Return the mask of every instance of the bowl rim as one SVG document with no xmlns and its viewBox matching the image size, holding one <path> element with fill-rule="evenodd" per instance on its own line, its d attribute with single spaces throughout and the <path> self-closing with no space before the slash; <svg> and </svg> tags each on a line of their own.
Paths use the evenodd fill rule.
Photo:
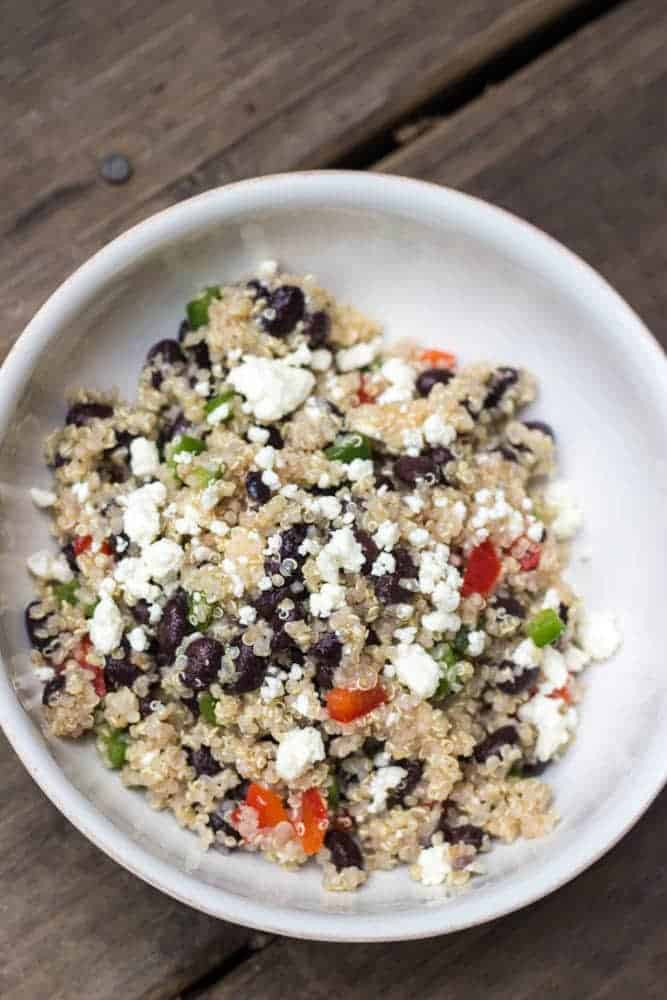
<svg viewBox="0 0 667 1000">
<path fill-rule="evenodd" d="M 625 341 L 632 337 L 634 362 L 662 389 L 663 426 L 667 426 L 667 362 L 660 346 L 633 310 L 594 269 L 549 235 L 507 211 L 468 194 L 430 182 L 395 175 L 339 170 L 317 170 L 274 174 L 240 181 L 210 190 L 162 210 L 125 231 L 89 258 L 49 296 L 15 343 L 0 370 L 0 436 L 4 434 L 37 359 L 65 321 L 107 281 L 152 252 L 241 212 L 278 202 L 344 204 L 413 217 L 425 212 L 456 217 L 457 221 L 506 242 L 511 236 L 514 252 L 524 254 L 527 263 L 545 268 L 549 276 L 586 289 L 595 301 L 597 311 L 614 316 L 619 329 L 610 328 L 610 336 Z M 314 940 L 367 942 L 418 939 L 459 930 L 500 917 L 537 901 L 577 876 L 614 846 L 637 821 L 667 782 L 667 761 L 645 761 L 629 793 L 600 817 L 605 829 L 596 836 L 585 835 L 565 857 L 548 859 L 537 877 L 522 882 L 519 870 L 508 885 L 491 887 L 474 895 L 475 904 L 465 916 L 445 904 L 384 911 L 381 915 L 286 909 L 279 904 L 251 900 L 205 882 L 157 857 L 116 827 L 74 786 L 33 732 L 33 726 L 18 699 L 6 667 L 0 656 L 0 724 L 27 771 L 56 807 L 92 842 L 129 871 L 174 898 L 212 916 L 268 932 Z"/>
</svg>

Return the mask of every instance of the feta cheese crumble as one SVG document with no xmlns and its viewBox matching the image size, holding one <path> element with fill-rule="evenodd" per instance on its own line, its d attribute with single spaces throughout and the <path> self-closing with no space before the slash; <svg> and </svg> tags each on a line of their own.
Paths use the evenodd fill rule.
<svg viewBox="0 0 667 1000">
<path fill-rule="evenodd" d="M 276 772 L 282 780 L 290 782 L 298 778 L 312 765 L 324 759 L 325 755 L 324 746 L 320 732 L 313 727 L 306 727 L 302 729 L 292 729 L 283 737 L 279 744 L 276 756 Z"/>
<path fill-rule="evenodd" d="M 227 380 L 247 401 L 255 418 L 260 421 L 270 422 L 279 420 L 300 406 L 310 394 L 315 384 L 315 378 L 310 371 L 292 366 L 281 360 L 274 360 L 248 355 L 243 362 L 229 373 Z"/>
<path fill-rule="evenodd" d="M 157 475 L 160 467 L 160 460 L 156 443 L 144 437 L 139 437 L 132 440 L 130 444 L 130 454 L 131 470 L 133 475 L 139 477 L 149 477 Z"/>
<path fill-rule="evenodd" d="M 439 664 L 429 655 L 423 647 L 415 643 L 399 643 L 394 653 L 394 664 L 397 678 L 421 699 L 428 699 L 435 694 L 440 680 L 441 672 Z"/>
<path fill-rule="evenodd" d="M 95 607 L 89 628 L 90 639 L 98 653 L 108 655 L 119 646 L 123 635 L 123 621 L 121 613 L 113 599 L 107 595 L 103 595 Z"/>
</svg>

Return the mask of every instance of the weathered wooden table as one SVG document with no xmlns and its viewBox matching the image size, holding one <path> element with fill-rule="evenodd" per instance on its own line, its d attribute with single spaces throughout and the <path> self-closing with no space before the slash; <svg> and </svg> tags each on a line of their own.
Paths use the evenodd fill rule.
<svg viewBox="0 0 667 1000">
<path fill-rule="evenodd" d="M 385 0 L 381 1 L 251 0 L 245 4 L 187 0 L 1 0 L 0 13 L 1 190 L 0 343 L 5 350 L 56 284 L 94 250 L 138 219 L 187 196 L 237 178 L 288 169 L 340 165 L 408 174 L 458 187 L 501 204 L 536 223 L 580 253 L 614 284 L 666 344 L 667 267 L 667 6 L 664 0 Z M 202 916 L 163 896 L 123 871 L 80 836 L 34 786 L 4 741 L 0 747 L 0 995 L 6 1000 L 137 1000 L 141 998 L 358 997 L 521 1000 L 547 997 L 612 999 L 667 996 L 667 891 L 664 856 L 667 792 L 617 848 L 573 883 L 523 912 L 466 932 L 418 943 L 350 947 L 272 939 Z M 99 175 L 99 161 L 112 150 L 127 154 L 135 170 L 127 185 L 110 186 Z"/>
</svg>

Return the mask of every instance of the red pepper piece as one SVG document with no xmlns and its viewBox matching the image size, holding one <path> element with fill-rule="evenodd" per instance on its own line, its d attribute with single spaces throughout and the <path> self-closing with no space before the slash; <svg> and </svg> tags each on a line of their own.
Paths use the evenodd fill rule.
<svg viewBox="0 0 667 1000">
<path fill-rule="evenodd" d="M 380 684 L 369 690 L 334 688 L 328 692 L 326 698 L 328 711 L 331 718 L 340 722 L 349 722 L 367 714 L 375 708 L 387 701 L 387 694 Z"/>
<path fill-rule="evenodd" d="M 472 550 L 469 556 L 464 575 L 461 593 L 464 598 L 474 593 L 485 595 L 492 590 L 500 575 L 501 569 L 501 562 L 493 544 L 490 540 L 486 540 Z"/>
</svg>

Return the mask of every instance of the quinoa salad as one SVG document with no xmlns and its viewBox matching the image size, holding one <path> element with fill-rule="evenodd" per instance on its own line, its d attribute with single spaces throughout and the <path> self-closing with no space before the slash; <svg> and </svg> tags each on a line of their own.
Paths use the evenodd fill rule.
<svg viewBox="0 0 667 1000">
<path fill-rule="evenodd" d="M 494 842 L 545 836 L 558 820 L 542 772 L 568 748 L 576 729 L 583 667 L 613 654 L 621 639 L 612 615 L 585 612 L 563 575 L 569 542 L 583 519 L 567 482 L 554 478 L 556 446 L 552 426 L 521 414 L 536 397 L 536 379 L 525 370 L 489 362 L 461 365 L 454 354 L 412 341 L 384 348 L 379 325 L 319 287 L 313 277 L 287 274 L 268 261 L 251 280 L 203 289 L 174 321 L 174 335 L 151 346 L 140 374 L 136 402 L 126 403 L 114 392 L 79 390 L 71 396 L 64 422 L 45 442 L 53 486 L 30 493 L 49 521 L 58 549 L 37 551 L 27 561 L 37 592 L 24 614 L 34 665 L 43 687 L 44 726 L 56 738 L 87 738 L 128 789 L 143 789 L 152 808 L 168 811 L 208 849 L 252 851 L 293 870 L 314 859 L 329 890 L 353 890 L 376 871 L 402 865 L 424 885 L 462 886 L 478 872 Z"/>
</svg>

